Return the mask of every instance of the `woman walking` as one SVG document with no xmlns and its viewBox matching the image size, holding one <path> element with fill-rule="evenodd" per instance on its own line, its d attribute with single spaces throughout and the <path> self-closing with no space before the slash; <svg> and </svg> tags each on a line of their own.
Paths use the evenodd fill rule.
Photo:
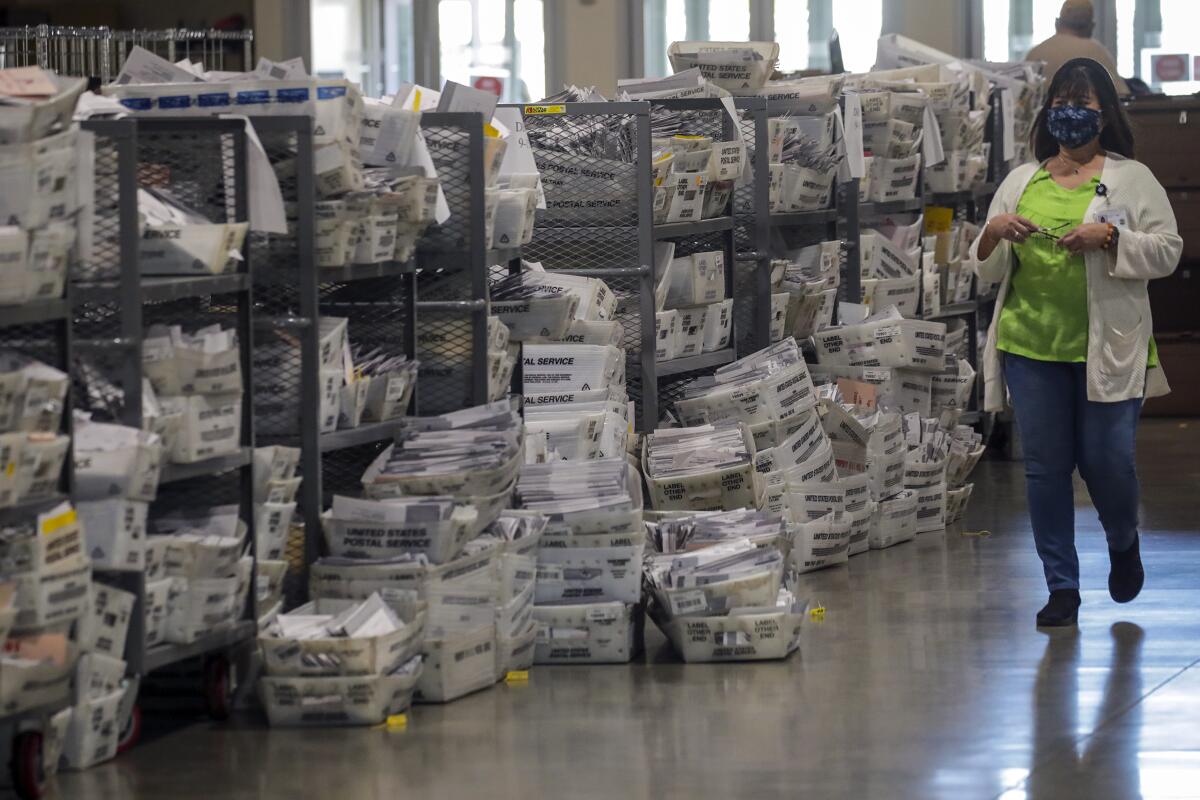
<svg viewBox="0 0 1200 800">
<path fill-rule="evenodd" d="M 1004 407 L 1004 377 L 1014 407 L 1025 458 L 1028 503 L 1037 552 L 1042 561 L 1050 597 L 1037 616 L 1038 626 L 1075 625 L 1080 604 L 1078 558 L 1074 543 L 1073 471 L 1078 467 L 1106 533 L 1110 559 L 1109 590 L 1115 602 L 1129 602 L 1139 594 L 1144 581 L 1138 533 L 1138 485 L 1135 464 L 1136 428 L 1143 399 L 1169 391 L 1154 347 L 1147 281 L 1172 274 L 1183 249 L 1167 194 L 1146 166 L 1134 160 L 1133 134 L 1108 71 L 1094 59 L 1078 58 L 1066 62 L 1054 75 L 1030 136 L 1037 161 L 1012 170 L 997 190 L 985 225 L 969 254 L 981 280 L 1001 283 L 985 353 L 986 409 L 996 412 Z"/>
</svg>

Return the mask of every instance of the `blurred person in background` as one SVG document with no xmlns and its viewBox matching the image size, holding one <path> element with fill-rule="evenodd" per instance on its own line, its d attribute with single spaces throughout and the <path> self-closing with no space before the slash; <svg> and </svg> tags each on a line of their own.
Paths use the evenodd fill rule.
<svg viewBox="0 0 1200 800">
<path fill-rule="evenodd" d="M 1114 82 L 1118 95 L 1124 97 L 1131 93 L 1124 81 L 1118 76 L 1114 58 L 1101 43 L 1092 38 L 1095 26 L 1092 0 L 1065 0 L 1056 21 L 1056 33 L 1030 50 L 1026 56 L 1025 60 L 1045 62 L 1044 76 L 1052 78 L 1064 63 L 1074 58 L 1089 58 L 1098 62 L 1107 69 Z"/>
</svg>

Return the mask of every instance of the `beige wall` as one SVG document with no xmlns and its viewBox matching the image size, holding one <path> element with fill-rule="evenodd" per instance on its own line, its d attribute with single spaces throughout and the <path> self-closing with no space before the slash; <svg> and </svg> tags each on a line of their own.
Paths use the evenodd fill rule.
<svg viewBox="0 0 1200 800">
<path fill-rule="evenodd" d="M 558 4 L 560 17 L 561 42 L 555 42 L 556 52 L 560 54 L 561 75 L 549 75 L 549 79 L 582 86 L 595 86 L 610 96 L 615 90 L 617 77 L 625 77 L 629 35 L 625 23 L 624 0 L 548 0 Z M 548 86 L 549 91 L 556 91 L 558 86 Z"/>
</svg>

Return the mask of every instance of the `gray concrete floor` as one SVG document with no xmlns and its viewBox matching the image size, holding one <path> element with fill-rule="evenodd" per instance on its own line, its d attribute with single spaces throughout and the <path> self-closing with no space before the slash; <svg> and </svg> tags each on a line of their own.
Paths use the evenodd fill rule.
<svg viewBox="0 0 1200 800">
<path fill-rule="evenodd" d="M 1084 601 L 1078 631 L 1041 634 L 1033 622 L 1046 593 L 1026 520 L 1021 465 L 985 461 L 975 474 L 976 490 L 964 531 L 990 530 L 991 536 L 968 536 L 959 529 L 920 536 L 916 542 L 853 558 L 848 565 L 805 577 L 806 594 L 828 608 L 824 622 L 807 627 L 801 652 L 782 664 L 686 665 L 677 663 L 656 631 L 649 635 L 647 659 L 629 666 L 536 667 L 527 686 L 501 686 L 443 707 L 417 707 L 407 730 L 270 730 L 254 715 L 227 726 L 177 718 L 116 761 L 83 773 L 60 775 L 50 796 L 80 798 L 346 798 L 729 798 L 752 797 L 877 798 L 1200 798 L 1200 537 L 1196 533 L 1200 491 L 1200 422 L 1148 421 L 1142 429 L 1143 548 L 1148 586 L 1136 603 L 1119 607 L 1106 596 L 1107 557 L 1102 533 L 1081 487 L 1077 498 Z"/>
</svg>

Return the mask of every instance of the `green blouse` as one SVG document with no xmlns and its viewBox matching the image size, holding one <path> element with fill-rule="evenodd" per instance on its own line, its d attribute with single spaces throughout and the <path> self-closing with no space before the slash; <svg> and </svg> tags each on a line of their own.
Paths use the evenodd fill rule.
<svg viewBox="0 0 1200 800">
<path fill-rule="evenodd" d="M 997 349 L 1038 360 L 1060 362 L 1086 362 L 1088 346 L 1088 310 L 1087 275 L 1083 255 L 1074 255 L 1058 245 L 1056 238 L 1036 233 L 1020 244 L 1013 244 L 1016 260 L 1004 306 L 1001 311 L 997 331 Z M 1054 237 L 1060 237 L 1082 223 L 1100 180 L 1097 176 L 1074 189 L 1062 188 L 1043 167 L 1037 171 L 1022 194 L 1015 213 L 1032 221 Z M 1156 348 L 1151 338 L 1148 365 L 1157 366 Z"/>
</svg>

